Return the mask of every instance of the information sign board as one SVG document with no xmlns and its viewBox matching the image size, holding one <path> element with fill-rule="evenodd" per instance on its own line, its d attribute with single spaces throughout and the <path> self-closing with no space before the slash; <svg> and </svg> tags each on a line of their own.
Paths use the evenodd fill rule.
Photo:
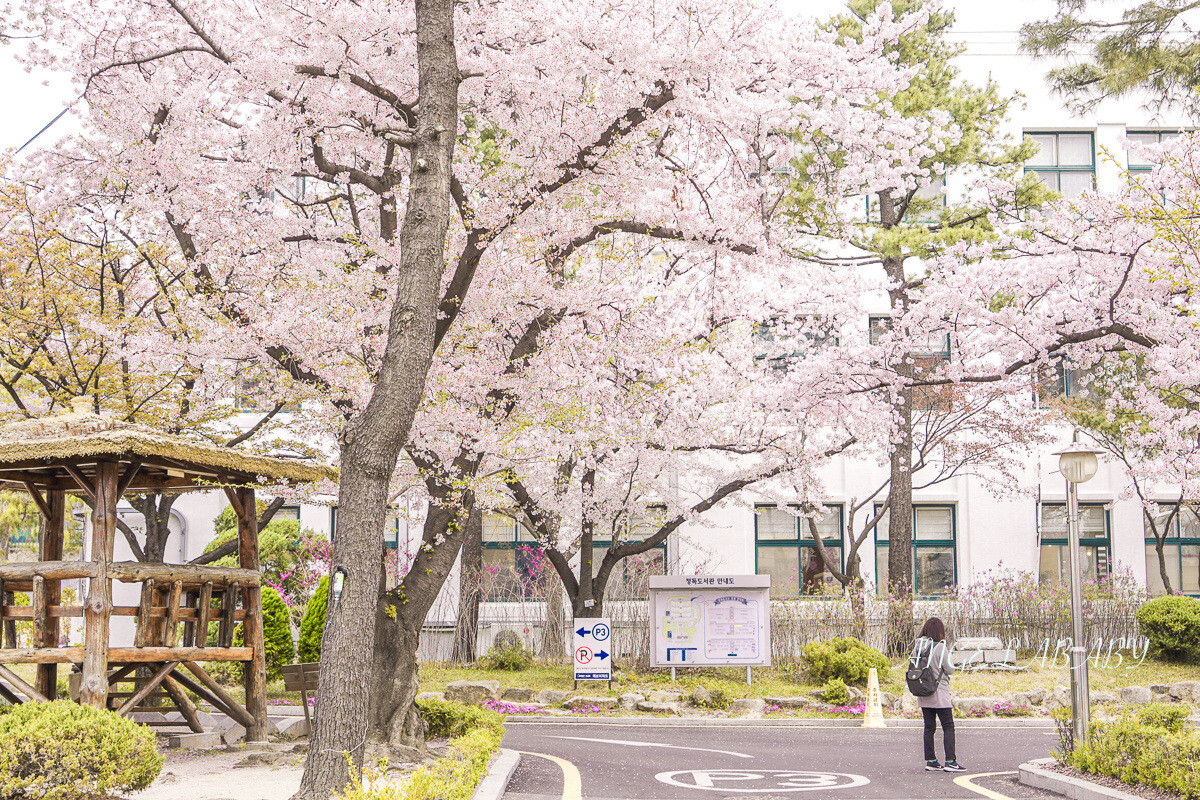
<svg viewBox="0 0 1200 800">
<path fill-rule="evenodd" d="M 771 664 L 770 627 L 770 575 L 739 575 L 735 576 L 650 576 L 651 631 L 652 641 L 651 664 L 657 667 L 690 666 L 767 666 Z"/>
<path fill-rule="evenodd" d="M 611 634 L 611 624 L 609 618 L 585 618 L 574 620 L 574 681 L 587 680 L 612 681 Z"/>
</svg>

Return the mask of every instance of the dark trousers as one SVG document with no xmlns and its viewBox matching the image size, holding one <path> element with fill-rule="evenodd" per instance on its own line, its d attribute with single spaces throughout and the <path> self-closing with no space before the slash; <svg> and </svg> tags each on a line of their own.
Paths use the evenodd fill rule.
<svg viewBox="0 0 1200 800">
<path fill-rule="evenodd" d="M 951 708 L 923 708 L 924 726 L 924 755 L 926 761 L 931 761 L 936 759 L 934 739 L 935 735 L 936 723 L 940 720 L 943 731 L 943 741 L 945 753 L 945 761 L 950 762 L 956 760 L 955 749 L 955 740 L 953 714 Z"/>
</svg>

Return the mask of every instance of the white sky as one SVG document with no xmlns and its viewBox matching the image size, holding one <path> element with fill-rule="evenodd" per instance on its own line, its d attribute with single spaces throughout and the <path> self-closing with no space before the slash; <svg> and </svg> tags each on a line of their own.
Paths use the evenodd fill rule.
<svg viewBox="0 0 1200 800">
<path fill-rule="evenodd" d="M 21 146 L 74 99 L 69 82 L 53 74 L 29 74 L 14 60 L 13 53 L 22 45 L 18 42 L 0 49 L 0 98 L 7 113 L 0 115 L 0 150 Z M 1023 22 L 1048 17 L 1056 6 L 1053 0 L 1010 0 L 1005 3 L 982 2 L 978 0 L 945 0 L 945 5 L 954 9 L 957 15 L 956 32 L 971 48 L 970 59 L 1011 54 L 1016 32 Z M 836 0 L 779 0 L 781 6 L 798 14 L 809 14 L 823 17 L 838 12 L 845 4 Z M 39 138 L 37 143 L 45 145 L 70 131 L 71 122 L 69 113 Z"/>
</svg>

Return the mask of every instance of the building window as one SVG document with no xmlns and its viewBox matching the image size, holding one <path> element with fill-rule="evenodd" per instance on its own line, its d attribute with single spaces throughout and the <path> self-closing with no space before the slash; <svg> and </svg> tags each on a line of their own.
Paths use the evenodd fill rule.
<svg viewBox="0 0 1200 800">
<path fill-rule="evenodd" d="M 1055 357 L 1047 364 L 1041 365 L 1034 374 L 1034 400 L 1037 407 L 1045 407 L 1050 400 L 1061 398 L 1074 399 L 1099 399 L 1095 385 L 1098 365 L 1090 368 L 1081 368 L 1073 367 L 1062 357 Z"/>
<path fill-rule="evenodd" d="M 272 521 L 279 520 L 283 520 L 300 521 L 300 505 L 283 505 L 277 510 L 272 518 Z"/>
<path fill-rule="evenodd" d="M 951 505 L 913 505 L 913 585 L 918 596 L 935 596 L 950 593 L 957 583 L 956 570 L 956 529 L 955 508 Z M 882 505 L 876 505 L 875 513 L 884 513 L 876 528 L 876 570 L 877 592 L 886 595 L 888 582 L 889 531 L 887 512 Z"/>
<path fill-rule="evenodd" d="M 1067 581 L 1069 573 L 1066 507 L 1064 503 L 1041 503 L 1040 519 L 1039 577 L 1042 582 Z M 1103 504 L 1080 504 L 1080 540 L 1083 576 L 1094 581 L 1099 575 L 1106 575 L 1111 571 L 1110 556 L 1110 530 L 1109 515 Z"/>
<path fill-rule="evenodd" d="M 511 516 L 495 512 L 483 514 L 482 529 L 482 555 L 481 594 L 484 601 L 516 601 L 542 598 L 544 594 L 544 581 L 549 564 L 531 533 Z"/>
<path fill-rule="evenodd" d="M 1048 188 L 1067 197 L 1074 197 L 1085 191 L 1091 191 L 1095 185 L 1095 152 L 1093 134 L 1089 132 L 1079 133 L 1035 132 L 1025 134 L 1038 145 L 1039 151 L 1026 163 L 1025 172 L 1034 174 Z"/>
<path fill-rule="evenodd" d="M 1175 516 L 1166 532 L 1163 553 L 1166 571 L 1175 591 L 1193 595 L 1200 594 L 1200 509 L 1193 505 L 1184 505 Z M 1162 580 L 1154 533 L 1148 520 L 1144 518 L 1147 580 L 1146 585 L 1150 594 L 1156 596 L 1166 594 L 1166 589 Z M 1161 534 L 1175 505 L 1162 504 L 1156 519 L 1158 529 Z"/>
<path fill-rule="evenodd" d="M 841 587 L 828 571 L 816 548 L 807 518 L 798 516 L 775 506 L 756 506 L 755 514 L 756 573 L 771 575 L 771 597 L 782 599 L 789 599 L 807 595 L 821 594 L 827 586 Z M 835 560 L 839 569 L 842 569 L 843 531 L 842 509 L 840 505 L 827 506 L 827 512 L 815 521 L 818 533 L 831 560 Z"/>
</svg>

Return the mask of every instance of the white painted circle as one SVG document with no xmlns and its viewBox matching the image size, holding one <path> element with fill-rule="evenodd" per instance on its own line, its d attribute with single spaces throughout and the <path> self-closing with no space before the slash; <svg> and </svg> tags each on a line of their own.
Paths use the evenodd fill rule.
<svg viewBox="0 0 1200 800">
<path fill-rule="evenodd" d="M 740 793 L 778 793 L 852 788 L 865 785 L 870 782 L 868 778 L 858 775 L 798 770 L 751 770 L 720 769 L 716 770 L 685 770 L 659 773 L 655 776 L 658 781 L 674 786 L 683 788 Z"/>
</svg>

